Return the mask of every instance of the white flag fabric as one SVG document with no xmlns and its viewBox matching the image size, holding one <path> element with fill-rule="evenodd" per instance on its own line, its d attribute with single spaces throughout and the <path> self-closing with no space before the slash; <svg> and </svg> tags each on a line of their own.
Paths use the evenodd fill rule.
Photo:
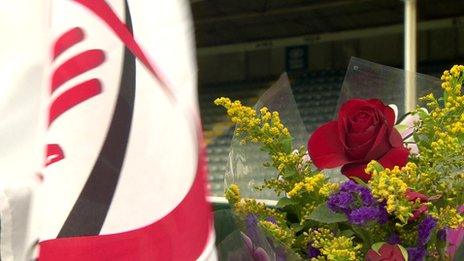
<svg viewBox="0 0 464 261">
<path fill-rule="evenodd" d="M 202 144 L 196 92 L 196 68 L 194 55 L 193 30 L 187 2 L 182 0 L 153 1 L 149 0 L 51 0 L 50 4 L 48 37 L 51 51 L 49 61 L 45 63 L 45 84 L 37 87 L 46 92 L 29 92 L 34 102 L 46 104 L 47 119 L 42 128 L 40 122 L 32 128 L 45 131 L 46 155 L 44 163 L 43 180 L 40 185 L 32 219 L 39 224 L 39 260 L 215 260 L 213 245 L 214 238 L 210 207 L 206 199 L 206 170 Z M 41 80 L 31 79 L 31 85 Z M 39 134 L 34 140 L 42 141 Z M 33 156 L 42 154 L 31 152 Z"/>
<path fill-rule="evenodd" d="M 27 255 L 37 237 L 37 232 L 31 218 L 31 207 L 34 189 L 38 183 L 36 176 L 41 167 L 43 160 L 44 125 L 41 98 L 45 93 L 42 87 L 43 73 L 47 56 L 46 47 L 47 6 L 43 0 L 0 0 L 0 31 L 1 35 L 0 48 L 0 190 L 0 259 L 5 261 L 14 260 L 27 260 Z"/>
</svg>

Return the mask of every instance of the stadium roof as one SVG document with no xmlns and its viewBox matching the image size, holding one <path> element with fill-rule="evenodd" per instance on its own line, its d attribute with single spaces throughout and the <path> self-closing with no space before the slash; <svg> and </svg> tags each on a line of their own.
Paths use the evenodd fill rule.
<svg viewBox="0 0 464 261">
<path fill-rule="evenodd" d="M 193 14 L 194 18 L 197 47 L 205 47 L 250 42 L 262 40 L 284 38 L 332 32 L 338 32 L 356 29 L 375 28 L 385 26 L 401 24 L 403 20 L 403 1 L 396 0 L 281 0 L 191 0 Z M 418 0 L 418 13 L 419 21 L 432 21 L 436 19 L 460 17 L 464 14 L 464 5 L 455 0 Z"/>
</svg>

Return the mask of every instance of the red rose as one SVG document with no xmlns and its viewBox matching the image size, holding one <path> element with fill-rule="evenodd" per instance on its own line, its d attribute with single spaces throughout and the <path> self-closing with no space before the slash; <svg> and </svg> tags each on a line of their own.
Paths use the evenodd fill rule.
<svg viewBox="0 0 464 261">
<path fill-rule="evenodd" d="M 399 246 L 400 245 L 391 245 L 387 243 L 383 243 L 379 250 L 377 251 L 371 249 L 367 252 L 366 259 L 368 261 L 405 261 L 406 259 L 404 255 Z"/>
<path fill-rule="evenodd" d="M 418 219 L 422 214 L 427 212 L 428 211 L 428 207 L 425 203 L 429 201 L 429 197 L 421 193 L 415 191 L 409 188 L 405 191 L 405 196 L 408 201 L 414 202 L 418 200 L 422 203 L 418 208 L 413 211 L 413 216 L 408 220 L 410 221 L 414 221 Z"/>
<path fill-rule="evenodd" d="M 429 200 L 429 197 L 421 193 L 417 192 L 410 188 L 407 188 L 406 193 L 405 191 L 405 196 L 408 201 L 410 201 L 415 202 L 418 198 L 421 203 L 430 201 Z"/>
<path fill-rule="evenodd" d="M 313 133 L 308 142 L 308 152 L 314 164 L 320 169 L 342 166 L 341 172 L 348 177 L 357 177 L 365 181 L 370 180 L 370 175 L 365 173 L 366 165 L 372 160 L 376 160 L 383 166 L 387 168 L 391 168 L 395 166 L 404 166 L 407 161 L 409 153 L 408 149 L 403 146 L 403 141 L 398 131 L 394 128 L 395 120 L 395 115 L 393 109 L 383 104 L 380 100 L 376 99 L 365 100 L 359 99 L 352 99 L 342 105 L 338 115 L 338 119 L 329 122 L 321 126 Z"/>
</svg>

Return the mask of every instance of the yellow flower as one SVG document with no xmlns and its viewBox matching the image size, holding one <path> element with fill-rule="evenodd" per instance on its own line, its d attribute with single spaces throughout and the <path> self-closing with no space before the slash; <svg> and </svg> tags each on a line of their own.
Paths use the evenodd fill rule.
<svg viewBox="0 0 464 261">
<path fill-rule="evenodd" d="M 415 165 L 411 164 L 407 164 L 404 168 L 400 168 L 397 166 L 392 169 L 385 169 L 381 171 L 377 171 L 374 165 L 379 163 L 372 161 L 366 169 L 372 176 L 368 183 L 371 188 L 373 196 L 380 201 L 386 201 L 386 208 L 387 212 L 396 216 L 401 222 L 401 224 L 406 224 L 412 215 L 413 208 L 414 204 L 408 201 L 404 196 L 408 186 L 403 180 L 402 178 L 414 170 Z"/>
<path fill-rule="evenodd" d="M 360 259 L 361 255 L 360 250 L 363 246 L 360 244 L 354 243 L 353 237 L 339 236 L 335 236 L 329 229 L 325 228 L 319 228 L 317 229 L 311 229 L 306 233 L 303 234 L 307 237 L 308 244 L 310 242 L 311 246 L 319 249 L 321 253 L 325 258 L 327 260 L 347 260 L 354 261 Z M 317 259 L 313 258 L 312 260 L 324 260 L 322 259 Z"/>
<path fill-rule="evenodd" d="M 319 192 L 321 188 L 322 187 L 330 183 L 322 184 L 325 180 L 324 174 L 320 173 L 310 177 L 305 177 L 303 181 L 296 183 L 293 188 L 289 193 L 288 191 L 288 197 L 292 198 L 298 195 L 300 196 L 304 193 L 310 193 L 317 190 L 315 189 L 319 187 Z M 328 189 L 330 188 L 325 188 Z"/>
</svg>

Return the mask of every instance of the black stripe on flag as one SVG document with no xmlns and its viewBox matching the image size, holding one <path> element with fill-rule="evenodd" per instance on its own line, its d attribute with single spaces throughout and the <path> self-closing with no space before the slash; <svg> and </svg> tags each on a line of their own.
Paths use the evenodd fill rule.
<svg viewBox="0 0 464 261">
<path fill-rule="evenodd" d="M 125 48 L 124 55 L 123 69 L 119 88 L 119 92 L 112 120 L 104 143 L 92 171 L 81 192 L 59 233 L 57 238 L 81 236 L 98 235 L 102 227 L 113 198 L 118 181 L 125 156 L 132 122 L 135 94 L 135 57 L 126 46 Z M 125 3 L 125 17 L 127 29 L 132 32 L 132 26 L 129 8 L 126 0 Z"/>
</svg>

